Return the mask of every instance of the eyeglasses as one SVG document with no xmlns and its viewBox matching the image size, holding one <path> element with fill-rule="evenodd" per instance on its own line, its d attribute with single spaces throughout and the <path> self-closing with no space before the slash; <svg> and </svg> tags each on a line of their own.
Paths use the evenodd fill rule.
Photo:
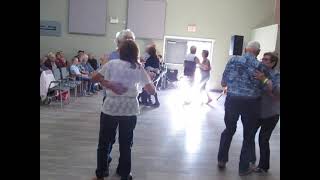
<svg viewBox="0 0 320 180">
<path fill-rule="evenodd" d="M 268 58 L 262 58 L 262 61 L 270 61 L 270 59 Z"/>
</svg>

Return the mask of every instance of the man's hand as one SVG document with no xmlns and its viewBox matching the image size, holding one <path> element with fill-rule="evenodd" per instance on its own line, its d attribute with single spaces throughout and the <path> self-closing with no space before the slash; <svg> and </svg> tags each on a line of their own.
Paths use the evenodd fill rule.
<svg viewBox="0 0 320 180">
<path fill-rule="evenodd" d="M 147 71 L 148 74 L 151 79 L 155 79 L 153 78 L 157 75 L 153 72 Z"/>
<path fill-rule="evenodd" d="M 111 90 L 115 93 L 119 95 L 123 94 L 123 93 L 127 92 L 128 89 L 121 84 L 121 83 L 110 81 L 103 80 L 102 82 L 101 80 L 101 85 Z"/>
<path fill-rule="evenodd" d="M 90 73 L 86 71 L 81 71 L 82 74 L 87 75 Z"/>
<path fill-rule="evenodd" d="M 140 59 L 139 57 L 140 63 L 145 63 L 146 62 L 144 58 L 140 57 Z"/>
<path fill-rule="evenodd" d="M 92 77 L 97 75 L 99 73 L 97 71 L 93 71 L 91 74 Z"/>
<path fill-rule="evenodd" d="M 256 70 L 256 72 L 254 76 L 255 78 L 261 81 L 265 80 L 266 78 L 265 74 L 263 72 Z"/>
<path fill-rule="evenodd" d="M 87 74 L 82 74 L 81 77 L 89 78 L 89 75 Z"/>
<path fill-rule="evenodd" d="M 223 90 L 223 93 L 226 94 L 227 92 L 227 86 L 225 86 Z"/>
</svg>

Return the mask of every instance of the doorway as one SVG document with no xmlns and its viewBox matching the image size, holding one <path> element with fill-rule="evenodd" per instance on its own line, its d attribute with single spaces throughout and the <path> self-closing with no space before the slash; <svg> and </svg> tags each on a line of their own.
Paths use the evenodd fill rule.
<svg viewBox="0 0 320 180">
<path fill-rule="evenodd" d="M 183 75 L 183 65 L 185 58 L 188 53 L 190 53 L 190 47 L 192 46 L 196 46 L 197 48 L 196 55 L 200 60 L 201 63 L 202 59 L 202 50 L 208 50 L 209 54 L 208 58 L 210 61 L 212 67 L 212 61 L 214 45 L 215 40 L 211 39 L 197 38 L 186 37 L 174 36 L 164 36 L 164 40 L 163 57 L 164 61 L 168 67 L 168 68 L 173 69 L 177 69 L 178 71 L 178 77 L 182 77 Z M 200 72 L 199 68 L 197 68 L 195 76 L 195 80 L 199 79 L 200 77 Z"/>
</svg>

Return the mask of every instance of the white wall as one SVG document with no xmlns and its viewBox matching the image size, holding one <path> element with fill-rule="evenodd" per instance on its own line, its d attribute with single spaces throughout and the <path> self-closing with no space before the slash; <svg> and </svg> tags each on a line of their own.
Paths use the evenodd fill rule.
<svg viewBox="0 0 320 180">
<path fill-rule="evenodd" d="M 278 25 L 276 24 L 274 25 L 272 25 L 255 29 L 252 32 L 251 40 L 259 41 L 261 50 L 259 56 L 258 54 L 258 59 L 260 59 L 262 58 L 264 53 L 267 52 L 272 52 L 276 50 L 277 39 L 278 35 Z"/>
<path fill-rule="evenodd" d="M 245 35 L 244 42 L 250 40 L 252 29 L 273 24 L 275 17 L 275 0 L 181 0 L 167 0 L 165 30 L 165 34 L 173 36 L 184 36 L 189 37 L 214 39 L 215 43 L 212 62 L 212 71 L 209 86 L 213 88 L 220 88 L 220 81 L 225 66 L 229 58 L 228 54 L 230 43 L 230 39 L 232 35 Z M 40 36 L 40 56 L 50 51 L 63 50 L 69 59 L 80 49 L 90 51 L 99 56 L 106 52 L 112 51 L 115 47 L 113 42 L 116 32 L 125 28 L 125 23 L 113 24 L 107 23 L 107 28 L 106 36 L 95 36 L 68 34 L 68 0 L 40 0 L 40 19 L 58 21 L 62 24 L 62 37 L 50 37 Z M 121 22 L 126 21 L 127 11 L 127 0 L 107 0 L 107 17 L 113 16 L 117 16 Z M 187 24 L 195 24 L 197 28 L 197 32 L 187 32 Z M 144 46 L 150 40 L 145 40 L 137 39 L 138 44 L 142 51 Z M 154 40 L 160 53 L 162 52 L 163 40 Z"/>
<path fill-rule="evenodd" d="M 88 52 L 92 52 L 98 57 L 102 56 L 105 52 L 110 52 L 115 49 L 116 46 L 114 42 L 115 35 L 118 31 L 123 30 L 126 26 L 125 22 L 127 14 L 127 0 L 107 0 L 107 19 L 109 20 L 110 16 L 116 17 L 120 20 L 118 24 L 110 24 L 108 20 L 106 30 L 106 36 L 83 35 L 77 34 L 68 34 L 68 0 L 40 0 L 40 20 L 51 20 L 60 22 L 62 26 L 62 36 L 58 37 L 40 36 L 40 56 L 47 54 L 49 51 L 53 51 L 64 50 L 67 59 L 71 59 L 75 55 L 80 48 Z M 145 44 L 149 43 L 149 40 L 145 40 L 137 39 L 137 43 L 141 48 L 141 52 Z M 162 41 L 155 41 L 156 44 L 162 53 Z"/>
</svg>

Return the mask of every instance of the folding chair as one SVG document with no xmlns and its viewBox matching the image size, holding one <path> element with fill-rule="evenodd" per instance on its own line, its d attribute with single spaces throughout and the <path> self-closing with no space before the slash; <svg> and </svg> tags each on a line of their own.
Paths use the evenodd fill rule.
<svg viewBox="0 0 320 180">
<path fill-rule="evenodd" d="M 70 95 L 70 86 L 69 88 L 61 78 L 61 74 L 59 69 L 58 68 L 53 70 L 53 74 L 55 79 L 55 81 L 51 81 L 49 87 L 50 87 L 51 83 L 58 83 L 58 85 L 53 87 L 52 89 L 51 87 L 50 90 L 54 90 L 58 91 L 60 96 L 60 100 L 61 108 L 63 107 L 62 94 L 63 93 L 67 91 Z"/>
<path fill-rule="evenodd" d="M 81 81 L 77 81 L 73 78 L 70 76 L 69 72 L 68 72 L 66 67 L 63 67 L 60 69 L 61 71 L 62 80 L 66 83 L 64 84 L 70 88 L 70 89 L 74 89 L 75 90 L 74 93 L 74 97 L 77 98 L 77 88 L 80 84 L 81 87 Z"/>
</svg>

